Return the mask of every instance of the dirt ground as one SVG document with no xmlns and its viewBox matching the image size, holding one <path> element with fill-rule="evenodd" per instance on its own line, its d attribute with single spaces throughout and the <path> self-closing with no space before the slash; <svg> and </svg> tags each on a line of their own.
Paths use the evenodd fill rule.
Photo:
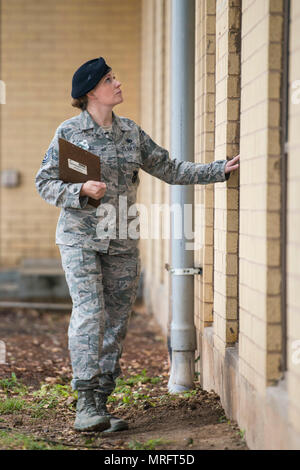
<svg viewBox="0 0 300 470">
<path fill-rule="evenodd" d="M 168 395 L 167 383 L 169 376 L 168 356 L 165 340 L 153 318 L 145 310 L 144 305 L 135 306 L 124 348 L 122 359 L 122 375 L 109 404 L 109 410 L 129 421 L 129 430 L 112 434 L 96 432 L 90 433 L 78 433 L 73 430 L 73 422 L 75 417 L 76 395 L 70 388 L 71 370 L 67 342 L 67 328 L 70 314 L 57 312 L 53 313 L 22 309 L 0 310 L 0 339 L 6 343 L 6 364 L 0 364 L 0 449 L 47 449 L 150 450 L 197 450 L 209 449 L 248 450 L 243 438 L 244 432 L 226 418 L 218 396 L 213 392 L 203 391 L 197 381 L 195 390 L 179 395 Z"/>
</svg>

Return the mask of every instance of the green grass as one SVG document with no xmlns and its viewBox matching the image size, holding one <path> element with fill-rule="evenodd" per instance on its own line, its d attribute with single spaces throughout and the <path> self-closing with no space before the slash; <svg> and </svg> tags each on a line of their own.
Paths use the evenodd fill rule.
<svg viewBox="0 0 300 470">
<path fill-rule="evenodd" d="M 152 378 L 148 376 L 147 375 L 146 369 L 143 369 L 141 373 L 133 376 L 131 376 L 125 379 L 122 379 L 118 378 L 116 382 L 117 389 L 118 387 L 127 386 L 133 386 L 140 383 L 143 384 L 148 383 L 152 384 L 156 384 L 160 382 L 162 378 L 158 377 L 154 377 Z"/>
<path fill-rule="evenodd" d="M 219 417 L 218 420 L 219 423 L 227 422 L 227 418 L 226 415 L 223 415 Z"/>
<path fill-rule="evenodd" d="M 33 437 L 24 434 L 18 433 L 12 433 L 5 431 L 0 431 L 0 448 L 8 450 L 9 449 L 14 449 L 18 448 L 24 450 L 63 450 L 67 448 L 62 445 L 52 445 L 46 442 L 41 441 Z"/>
<path fill-rule="evenodd" d="M 30 412 L 32 418 L 42 418 L 47 416 L 60 405 L 66 406 L 64 405 L 69 398 L 68 406 L 71 408 L 77 400 L 77 392 L 73 392 L 70 385 L 52 384 L 42 384 L 39 390 L 33 392 L 29 392 L 28 388 L 18 381 L 15 374 L 13 372 L 10 378 L 2 379 L 0 381 L 0 389 L 2 389 L 6 395 L 6 398 L 0 399 L 0 414 L 11 414 L 27 408 Z M 27 394 L 27 402 L 22 398 Z M 19 395 L 17 397 L 12 395 Z"/>
<path fill-rule="evenodd" d="M 34 418 L 41 418 L 49 414 L 60 406 L 65 406 L 66 400 L 72 397 L 73 399 L 68 406 L 72 407 L 76 401 L 77 397 L 77 392 L 72 392 L 70 385 L 52 384 L 42 384 L 39 390 L 32 393 L 34 399 L 33 403 L 31 407 L 31 416 Z"/>
<path fill-rule="evenodd" d="M 145 403 L 147 401 L 151 406 L 151 402 L 148 401 L 152 399 L 151 398 L 149 394 L 143 393 L 139 391 L 133 391 L 129 388 L 122 387 L 121 389 L 115 389 L 114 393 L 108 397 L 108 403 L 113 403 L 120 402 L 120 405 L 124 406 L 129 405 L 141 405 Z"/>
<path fill-rule="evenodd" d="M 121 379 L 117 379 L 116 383 L 116 387 L 113 393 L 108 398 L 108 403 L 113 403 L 119 407 L 126 407 L 127 405 L 139 407 L 155 407 L 171 401 L 183 400 L 188 399 L 196 396 L 198 392 L 198 389 L 191 390 L 175 394 L 164 393 L 158 396 L 151 396 L 149 386 L 153 389 L 150 385 L 155 385 L 162 382 L 162 377 L 149 377 L 145 369 L 139 374 Z"/>
<path fill-rule="evenodd" d="M 178 395 L 180 395 L 184 398 L 190 398 L 196 395 L 197 394 L 197 390 L 195 388 L 194 390 L 188 391 L 183 392 Z"/>
<path fill-rule="evenodd" d="M 236 434 L 240 436 L 239 437 L 243 440 L 245 440 L 245 431 L 246 430 L 242 429 Z"/>
<path fill-rule="evenodd" d="M 26 401 L 18 398 L 7 398 L 3 400 L 0 400 L 0 414 L 12 414 L 21 410 L 27 407 L 27 405 Z"/>
<path fill-rule="evenodd" d="M 128 448 L 132 450 L 155 450 L 157 446 L 161 446 L 164 445 L 169 444 L 169 441 L 166 441 L 160 438 L 158 439 L 150 439 L 147 441 L 143 443 L 138 441 L 130 441 L 128 445 Z"/>
<path fill-rule="evenodd" d="M 52 384 L 42 384 L 39 390 L 35 392 L 33 392 L 33 396 L 41 398 L 47 397 L 50 398 L 67 398 L 74 394 L 71 389 L 70 385 Z"/>
<path fill-rule="evenodd" d="M 50 407 L 56 406 L 59 402 L 63 402 L 71 397 L 76 401 L 77 399 L 77 391 L 73 392 L 70 385 L 52 384 L 42 384 L 38 391 L 32 393 L 33 397 L 41 400 L 49 404 Z"/>
<path fill-rule="evenodd" d="M 108 397 L 108 403 L 114 403 L 119 402 L 119 406 L 125 406 L 130 405 L 143 406 L 147 402 L 151 406 L 155 406 L 150 396 L 145 391 L 141 390 L 141 386 L 146 384 L 155 385 L 161 382 L 161 377 L 148 377 L 145 368 L 141 373 L 128 377 L 124 379 L 118 378 L 116 381 L 116 386 L 113 394 Z M 134 389 L 139 386 L 138 390 Z"/>
<path fill-rule="evenodd" d="M 17 393 L 23 395 L 27 393 L 27 387 L 17 380 L 15 373 L 12 373 L 10 378 L 2 379 L 0 381 L 0 389 L 1 389 L 6 393 L 10 392 L 11 393 Z"/>
</svg>

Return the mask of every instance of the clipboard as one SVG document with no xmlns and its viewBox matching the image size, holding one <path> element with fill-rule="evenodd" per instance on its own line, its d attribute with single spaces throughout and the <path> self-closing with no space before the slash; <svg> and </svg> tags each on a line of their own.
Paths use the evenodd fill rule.
<svg viewBox="0 0 300 470">
<path fill-rule="evenodd" d="M 89 180 L 101 181 L 101 172 L 100 157 L 82 148 L 75 145 L 64 139 L 59 138 L 59 178 L 66 183 L 83 183 Z M 95 207 L 99 206 L 101 202 L 90 197 L 89 196 L 88 203 Z"/>
</svg>

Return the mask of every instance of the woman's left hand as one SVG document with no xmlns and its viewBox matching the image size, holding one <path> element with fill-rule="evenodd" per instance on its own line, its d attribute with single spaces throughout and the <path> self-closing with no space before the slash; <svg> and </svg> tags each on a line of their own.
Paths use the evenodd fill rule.
<svg viewBox="0 0 300 470">
<path fill-rule="evenodd" d="M 228 161 L 225 167 L 225 174 L 226 174 L 239 168 L 239 163 L 240 155 L 238 155 Z"/>
</svg>

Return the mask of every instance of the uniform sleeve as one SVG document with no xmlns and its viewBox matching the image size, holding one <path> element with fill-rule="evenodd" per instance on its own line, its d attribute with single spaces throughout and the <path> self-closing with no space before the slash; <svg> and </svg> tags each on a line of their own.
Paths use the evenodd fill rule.
<svg viewBox="0 0 300 470">
<path fill-rule="evenodd" d="M 206 184 L 219 182 L 223 182 L 230 177 L 230 173 L 225 174 L 225 167 L 228 160 L 218 160 L 207 164 L 203 164 L 177 160 L 169 158 L 169 152 L 155 143 L 141 128 L 140 130 L 140 139 L 142 162 L 142 169 L 148 173 L 170 184 L 176 185 L 199 184 Z"/>
<path fill-rule="evenodd" d="M 41 197 L 47 202 L 58 207 L 69 208 L 74 208 L 83 209 L 87 204 L 88 200 L 88 196 L 79 196 L 83 183 L 65 183 L 59 179 L 59 155 L 58 138 L 63 136 L 61 127 L 59 127 L 56 132 L 45 155 L 39 170 L 36 175 L 35 182 L 37 190 Z"/>
</svg>

